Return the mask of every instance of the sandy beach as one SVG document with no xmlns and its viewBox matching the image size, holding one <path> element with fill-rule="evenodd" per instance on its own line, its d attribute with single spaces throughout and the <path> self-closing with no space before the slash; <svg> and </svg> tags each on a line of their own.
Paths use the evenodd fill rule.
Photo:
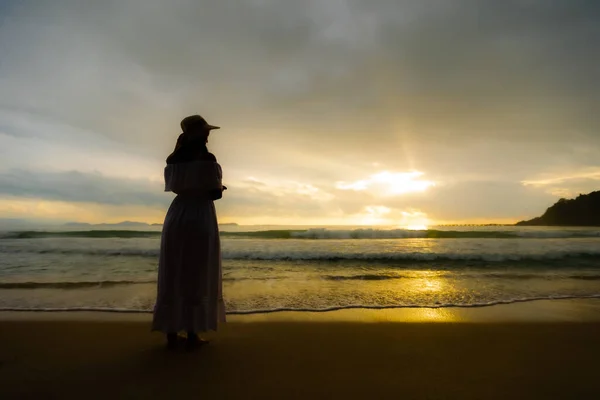
<svg viewBox="0 0 600 400">
<path fill-rule="evenodd" d="M 149 315 L 86 313 L 0 313 L 0 395 L 2 399 L 25 398 L 114 398 L 296 399 L 355 398 L 384 399 L 531 399 L 596 398 L 600 392 L 598 373 L 600 321 L 599 301 L 561 301 L 502 306 L 473 310 L 414 310 L 337 312 L 317 314 L 278 313 L 258 316 L 233 316 L 218 334 L 211 334 L 212 343 L 192 353 L 165 351 L 162 335 L 149 333 Z M 524 315 L 543 315 L 528 322 Z"/>
</svg>

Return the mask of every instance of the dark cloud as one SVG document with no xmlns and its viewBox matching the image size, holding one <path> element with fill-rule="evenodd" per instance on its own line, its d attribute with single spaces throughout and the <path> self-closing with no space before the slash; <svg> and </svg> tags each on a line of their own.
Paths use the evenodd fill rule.
<svg viewBox="0 0 600 400">
<path fill-rule="evenodd" d="M 6 196 L 72 202 L 94 203 L 108 205 L 130 205 L 147 206 L 158 209 L 167 209 L 173 197 L 173 193 L 164 193 L 162 185 L 142 179 L 123 179 L 103 176 L 99 173 L 84 173 L 75 171 L 65 172 L 36 172 L 20 170 L 11 170 L 0 174 L 0 196 Z M 316 201 L 306 194 L 281 193 L 281 188 L 276 187 L 270 188 L 262 182 L 246 182 L 242 187 L 230 186 L 223 200 L 218 202 L 220 212 L 236 215 L 303 216 L 313 215 L 327 210 L 322 207 L 322 202 Z"/>
<path fill-rule="evenodd" d="M 382 206 L 390 209 L 392 217 L 402 211 L 418 210 L 425 213 L 434 220 L 458 221 L 462 220 L 528 218 L 538 215 L 547 207 L 554 203 L 563 192 L 576 193 L 577 189 L 585 188 L 584 192 L 589 192 L 598 179 L 574 179 L 545 186 L 542 191 L 535 187 L 504 181 L 475 181 L 444 184 L 434 187 L 423 193 L 411 193 L 394 196 L 383 195 L 378 191 L 353 191 L 336 189 L 329 185 L 313 186 L 317 194 L 298 193 L 294 188 L 284 188 L 263 182 L 249 181 L 231 185 L 217 205 L 220 215 L 239 218 L 260 216 L 290 218 L 313 218 L 350 217 L 365 213 L 365 206 Z M 123 179 L 107 177 L 98 173 L 64 172 L 34 172 L 19 170 L 0 173 L 0 196 L 6 196 L 111 205 L 134 205 L 166 210 L 173 197 L 171 193 L 162 193 L 162 185 L 145 180 Z"/>
<path fill-rule="evenodd" d="M 156 207 L 167 207 L 172 197 L 161 191 L 162 185 L 143 180 L 110 178 L 97 173 L 84 173 L 75 171 L 65 172 L 33 172 L 21 170 L 13 170 L 0 173 L 0 195 L 72 202 L 85 202 L 112 205 L 140 205 Z"/>
<path fill-rule="evenodd" d="M 82 87 L 69 95 L 59 112 L 65 119 L 101 127 L 104 134 L 121 135 L 124 141 L 139 138 L 140 132 L 123 135 L 122 129 L 137 125 L 147 127 L 164 117 L 154 114 L 164 101 L 166 116 L 180 115 L 186 107 L 205 109 L 233 125 L 306 128 L 317 133 L 316 122 L 326 131 L 343 128 L 345 135 L 356 135 L 352 128 L 376 124 L 371 137 L 382 140 L 389 136 L 388 124 L 395 121 L 433 141 L 454 141 L 464 137 L 496 136 L 522 140 L 564 140 L 566 132 L 597 137 L 598 118 L 593 105 L 598 103 L 600 35 L 600 7 L 588 1 L 492 1 L 453 0 L 449 2 L 429 1 L 344 1 L 335 6 L 321 2 L 240 2 L 234 6 L 221 2 L 161 2 L 111 1 L 85 6 L 73 1 L 59 1 L 47 4 L 26 1 L 5 25 L 16 30 L 20 51 L 4 43 L 15 55 L 4 68 L 21 77 L 44 83 L 40 89 L 30 88 L 32 96 L 49 86 L 48 74 L 58 74 L 58 84 L 80 83 Z M 37 65 L 18 72 L 9 67 L 20 68 L 36 56 Z M 162 98 L 148 99 L 137 85 L 151 87 L 148 93 Z M 42 107 L 51 106 L 49 95 L 46 101 L 34 100 Z M 165 121 L 157 126 L 168 130 Z M 340 131 L 330 135 L 338 140 Z"/>
<path fill-rule="evenodd" d="M 36 137 L 78 144 L 83 149 L 92 145 L 144 155 L 161 161 L 171 149 L 178 132 L 178 119 L 189 113 L 200 112 L 224 127 L 209 143 L 224 166 L 226 175 L 288 177 L 331 192 L 335 182 L 373 173 L 372 162 L 388 170 L 424 170 L 428 177 L 448 184 L 430 193 L 445 193 L 458 203 L 443 209 L 441 199 L 414 198 L 397 206 L 415 206 L 449 219 L 470 208 L 476 215 L 502 216 L 520 212 L 502 194 L 532 205 L 546 205 L 546 194 L 535 194 L 519 183 L 550 171 L 567 171 L 596 166 L 600 150 L 600 93 L 600 5 L 591 0 L 471 0 L 278 1 L 260 0 L 237 2 L 208 1 L 110 0 L 92 3 L 69 0 L 46 2 L 24 0 L 2 3 L 4 17 L 0 22 L 0 130 L 13 137 Z M 34 176 L 27 185 L 13 177 L 5 192 L 76 199 L 96 197 L 96 201 L 163 204 L 151 188 L 139 183 L 135 193 L 125 191 L 128 185 L 92 175 L 68 176 L 82 188 L 89 178 L 89 195 L 72 189 L 58 193 Z M 231 192 L 221 207 L 228 212 L 263 212 L 274 215 L 302 212 L 317 214 L 338 210 L 334 204 L 311 204 L 301 197 L 280 197 L 247 189 Z M 382 200 L 362 194 L 348 200 L 336 197 L 348 213 Z M 45 130 L 27 120 L 42 121 L 53 129 Z M 116 190 L 117 196 L 93 187 Z M 480 197 L 481 211 L 471 200 Z"/>
</svg>

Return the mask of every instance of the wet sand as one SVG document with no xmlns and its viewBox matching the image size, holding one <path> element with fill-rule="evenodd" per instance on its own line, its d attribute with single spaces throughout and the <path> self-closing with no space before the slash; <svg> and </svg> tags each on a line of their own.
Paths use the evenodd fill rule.
<svg viewBox="0 0 600 400">
<path fill-rule="evenodd" d="M 0 317 L 0 399 L 24 398 L 112 398 L 294 399 L 560 399 L 597 398 L 600 394 L 599 364 L 600 356 L 600 321 L 592 319 L 574 322 L 557 319 L 533 322 L 500 318 L 496 321 L 435 319 L 410 322 L 388 318 L 384 321 L 374 318 L 383 313 L 330 313 L 312 317 L 276 314 L 257 317 L 235 317 L 217 334 L 209 335 L 213 342 L 192 353 L 165 351 L 162 335 L 149 332 L 149 315 L 46 314 L 3 313 Z M 489 309 L 474 314 L 489 315 Z"/>
</svg>

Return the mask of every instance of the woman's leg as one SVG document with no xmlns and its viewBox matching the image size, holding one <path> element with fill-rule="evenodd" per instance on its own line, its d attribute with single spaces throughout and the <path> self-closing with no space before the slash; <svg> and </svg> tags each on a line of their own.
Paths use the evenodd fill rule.
<svg viewBox="0 0 600 400">
<path fill-rule="evenodd" d="M 168 349 L 172 349 L 176 348 L 177 342 L 177 337 L 178 337 L 177 333 L 167 333 L 167 347 Z"/>
<path fill-rule="evenodd" d="M 210 342 L 207 340 L 202 339 L 193 331 L 188 331 L 187 333 L 187 337 L 186 346 L 188 349 L 192 349 L 200 345 L 207 344 Z"/>
</svg>

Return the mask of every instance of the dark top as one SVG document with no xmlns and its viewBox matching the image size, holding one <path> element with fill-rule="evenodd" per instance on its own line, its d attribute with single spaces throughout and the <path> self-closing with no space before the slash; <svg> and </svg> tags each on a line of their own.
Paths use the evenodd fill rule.
<svg viewBox="0 0 600 400">
<path fill-rule="evenodd" d="M 174 164 L 183 163 L 200 160 L 217 162 L 216 156 L 207 150 L 205 139 L 201 136 L 182 133 L 178 138 L 174 151 L 170 154 L 166 160 L 167 164 Z M 222 198 L 222 191 L 228 188 L 222 185 L 222 188 L 211 190 L 207 194 L 210 199 L 215 200 Z"/>
<path fill-rule="evenodd" d="M 183 163 L 198 160 L 212 161 L 216 162 L 217 160 L 215 156 L 207 150 L 206 144 L 202 137 L 199 136 L 182 133 L 178 138 L 174 151 L 169 155 L 166 161 L 169 164 Z"/>
</svg>

